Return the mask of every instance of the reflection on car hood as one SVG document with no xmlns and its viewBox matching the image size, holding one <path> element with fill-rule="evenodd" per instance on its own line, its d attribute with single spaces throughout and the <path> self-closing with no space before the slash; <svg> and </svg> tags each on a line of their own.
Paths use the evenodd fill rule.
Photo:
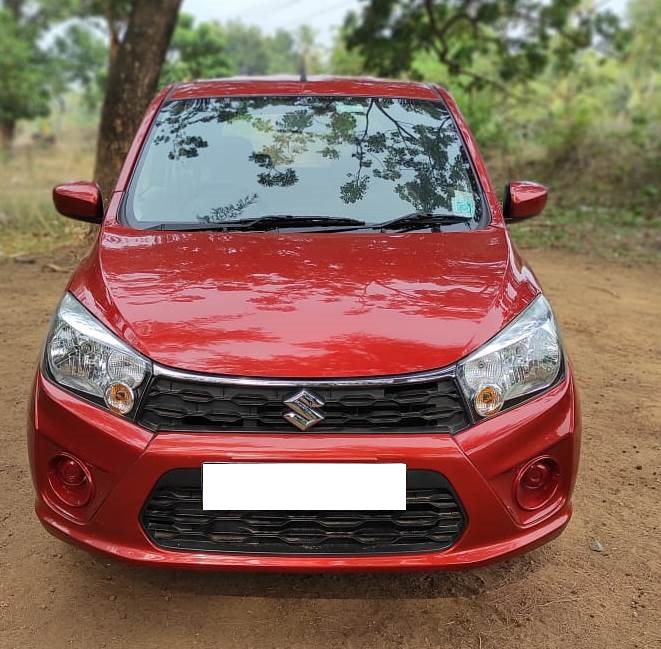
<svg viewBox="0 0 661 649">
<path fill-rule="evenodd" d="M 386 234 L 374 233 L 248 233 L 137 231 L 117 227 L 104 230 L 98 243 L 72 280 L 70 289 L 98 317 L 136 349 L 160 364 L 197 372 L 272 377 L 359 377 L 414 372 L 450 365 L 492 337 L 528 303 L 539 290 L 532 275 L 511 249 L 504 229 L 493 227 L 474 232 Z"/>
</svg>

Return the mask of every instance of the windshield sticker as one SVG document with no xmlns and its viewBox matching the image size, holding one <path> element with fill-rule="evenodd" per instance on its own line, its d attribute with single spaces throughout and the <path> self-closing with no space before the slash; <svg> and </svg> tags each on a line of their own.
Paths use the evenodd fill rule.
<svg viewBox="0 0 661 649">
<path fill-rule="evenodd" d="M 454 194 L 452 198 L 452 211 L 461 215 L 467 215 L 473 217 L 475 214 L 475 204 L 473 195 L 469 192 L 459 191 L 454 191 Z"/>
</svg>

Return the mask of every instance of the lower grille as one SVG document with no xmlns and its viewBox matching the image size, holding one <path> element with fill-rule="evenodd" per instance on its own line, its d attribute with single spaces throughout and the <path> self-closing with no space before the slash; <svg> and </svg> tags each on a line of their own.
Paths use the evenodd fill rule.
<svg viewBox="0 0 661 649">
<path fill-rule="evenodd" d="M 407 470 L 407 506 L 405 511 L 329 512 L 245 511 L 202 511 L 201 470 L 182 469 L 169 472 L 160 479 L 143 508 L 141 520 L 145 532 L 156 545 L 170 549 L 250 554 L 308 554 L 341 555 L 426 552 L 443 550 L 454 544 L 462 533 L 466 523 L 464 512 L 448 481 L 439 473 L 426 470 Z"/>
</svg>

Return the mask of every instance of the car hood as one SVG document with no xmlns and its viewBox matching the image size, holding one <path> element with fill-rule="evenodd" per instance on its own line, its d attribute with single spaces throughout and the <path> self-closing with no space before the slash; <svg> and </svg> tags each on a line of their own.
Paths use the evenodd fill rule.
<svg viewBox="0 0 661 649">
<path fill-rule="evenodd" d="M 136 349 L 156 362 L 176 368 L 205 373 L 271 377 L 351 377 L 399 374 L 439 368 L 453 363 L 492 337 L 528 303 L 539 290 L 533 276 L 511 248 L 505 229 L 494 227 L 472 232 L 386 234 L 368 233 L 247 233 L 140 231 L 118 228 L 104 230 L 92 251 L 73 278 L 69 289 L 103 322 Z"/>
</svg>

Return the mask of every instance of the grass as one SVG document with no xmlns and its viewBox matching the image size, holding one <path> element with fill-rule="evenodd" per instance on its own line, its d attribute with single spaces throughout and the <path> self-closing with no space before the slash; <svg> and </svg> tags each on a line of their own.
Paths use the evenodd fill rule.
<svg viewBox="0 0 661 649">
<path fill-rule="evenodd" d="M 550 207 L 539 217 L 511 226 L 510 230 L 517 244 L 524 248 L 547 248 L 560 249 L 593 256 L 629 261 L 648 262 L 659 261 L 661 249 L 661 219 L 655 218 L 635 208 L 615 208 L 596 205 L 581 205 L 574 207 Z"/>
<path fill-rule="evenodd" d="M 60 216 L 52 206 L 51 192 L 53 185 L 71 180 L 89 179 L 92 175 L 94 150 L 94 129 L 73 129 L 62 133 L 54 145 L 36 145 L 26 138 L 20 139 L 10 155 L 5 154 L 0 160 L 0 258 L 35 254 L 83 241 L 88 228 L 83 224 Z"/>
<path fill-rule="evenodd" d="M 635 192 L 635 182 L 624 184 L 603 171 L 593 167 L 576 172 L 566 168 L 563 174 L 552 174 L 533 167 L 528 169 L 530 175 L 547 183 L 552 189 L 548 207 L 542 216 L 511 226 L 511 233 L 521 248 L 555 248 L 592 256 L 636 262 L 658 262 L 661 258 L 661 220 L 657 214 L 656 207 L 659 191 L 649 178 L 641 179 L 642 190 Z M 19 140 L 11 156 L 0 159 L 0 259 L 47 253 L 61 247 L 84 243 L 89 227 L 58 215 L 52 205 L 51 192 L 53 185 L 66 181 L 92 178 L 95 129 L 93 125 L 71 125 L 63 129 L 54 145 L 47 147 L 35 144 L 25 136 Z M 500 187 L 505 175 L 492 163 Z M 515 170 L 509 169 L 508 174 L 521 175 Z M 622 193 L 625 186 L 630 193 Z M 630 175 L 637 175 L 629 169 Z"/>
<path fill-rule="evenodd" d="M 661 221 L 658 204 L 661 193 L 661 150 L 658 138 L 648 140 L 645 147 L 637 145 L 628 132 L 605 139 L 593 135 L 583 141 L 580 147 L 570 146 L 564 151 L 530 147 L 515 159 L 505 164 L 501 155 L 492 155 L 489 166 L 500 188 L 509 179 L 534 179 L 549 186 L 549 203 L 541 216 L 511 226 L 512 237 L 523 248 L 555 248 L 601 258 L 620 259 L 630 263 L 661 261 Z"/>
</svg>

